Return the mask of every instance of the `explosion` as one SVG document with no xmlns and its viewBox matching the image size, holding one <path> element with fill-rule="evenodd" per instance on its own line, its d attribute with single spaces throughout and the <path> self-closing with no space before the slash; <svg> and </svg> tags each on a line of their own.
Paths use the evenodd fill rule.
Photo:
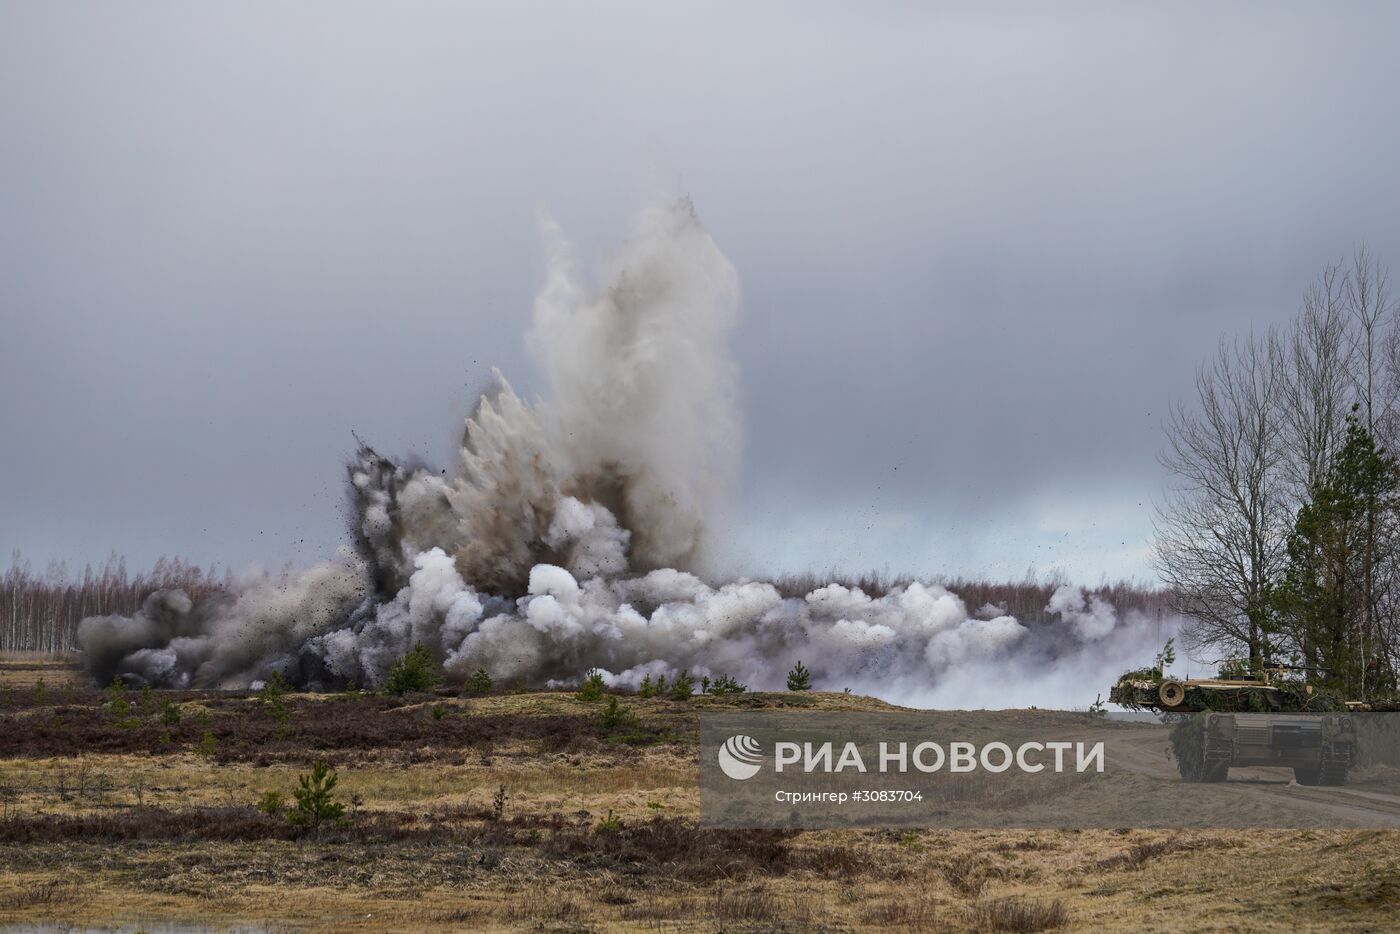
<svg viewBox="0 0 1400 934">
<path fill-rule="evenodd" d="M 941 586 L 910 583 L 877 597 L 835 582 L 793 599 L 763 580 L 714 581 L 707 520 L 723 513 L 736 472 L 740 439 L 735 369 L 725 346 L 738 314 L 738 275 L 685 200 L 647 209 L 594 290 L 583 283 L 558 227 L 545 224 L 549 273 L 534 306 L 528 346 L 548 377 L 549 397 L 527 403 L 500 376 L 467 421 L 456 462 L 446 472 L 398 465 L 362 443 L 347 473 L 354 547 L 313 568 L 246 579 L 235 591 L 195 604 L 180 590 L 153 592 L 136 615 L 85 618 L 78 633 L 86 669 L 102 683 L 116 677 L 162 687 L 244 688 L 274 672 L 307 689 L 382 685 L 393 662 L 420 643 L 440 661 L 449 680 L 462 681 L 480 667 L 502 682 L 538 685 L 571 681 L 595 667 L 609 684 L 636 686 L 645 675 L 731 675 L 756 688 L 777 688 L 794 660 L 805 660 L 819 684 L 912 701 L 944 698 L 951 687 L 1000 671 L 1011 684 L 1050 660 L 1072 654 L 1078 665 L 1109 665 L 1141 653 L 1147 626 L 1139 613 L 1122 620 L 1111 605 L 1063 587 L 1046 609 L 1060 621 L 1035 632 L 994 606 L 970 614 L 961 599 Z"/>
</svg>

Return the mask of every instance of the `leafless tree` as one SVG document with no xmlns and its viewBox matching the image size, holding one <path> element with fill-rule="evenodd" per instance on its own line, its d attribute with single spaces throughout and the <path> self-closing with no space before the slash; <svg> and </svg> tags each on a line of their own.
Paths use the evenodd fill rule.
<svg viewBox="0 0 1400 934">
<path fill-rule="evenodd" d="M 1385 378 L 1385 348 L 1388 329 L 1395 310 L 1390 296 L 1388 269 L 1373 256 L 1367 246 L 1363 245 L 1354 254 L 1352 264 L 1345 279 L 1345 301 L 1347 312 L 1352 321 L 1352 339 L 1354 359 L 1353 378 L 1356 399 L 1368 430 L 1376 435 L 1377 425 L 1389 421 L 1394 413 L 1396 398 L 1394 390 Z"/>
<path fill-rule="evenodd" d="M 1213 357 L 1197 371 L 1195 406 L 1179 404 L 1170 412 L 1163 463 L 1178 479 L 1157 514 L 1154 564 L 1174 596 L 1178 609 L 1193 621 L 1188 635 L 1194 647 L 1218 647 L 1234 653 L 1243 650 L 1254 664 L 1267 655 L 1266 633 L 1269 587 L 1282 568 L 1291 503 L 1283 468 L 1285 447 L 1280 403 L 1284 354 L 1275 333 L 1221 344 Z"/>
<path fill-rule="evenodd" d="M 1288 454 L 1284 462 L 1294 499 L 1307 499 L 1324 477 L 1344 434 L 1345 418 L 1351 401 L 1353 342 L 1349 327 L 1345 284 L 1347 277 L 1339 265 L 1328 265 L 1307 290 L 1302 307 L 1285 340 L 1275 341 L 1275 349 L 1283 354 L 1277 363 L 1280 369 L 1280 407 Z"/>
<path fill-rule="evenodd" d="M 1347 281 L 1347 308 L 1353 323 L 1356 397 L 1366 427 L 1379 442 L 1393 452 L 1400 439 L 1399 411 L 1400 383 L 1396 380 L 1400 334 L 1397 330 L 1397 307 L 1390 294 L 1388 269 L 1364 245 L 1355 252 Z M 1393 672 L 1400 625 L 1400 573 L 1397 555 L 1400 539 L 1397 517 L 1369 502 L 1366 512 L 1367 533 L 1362 555 L 1361 594 L 1362 617 L 1358 622 L 1358 635 L 1363 657 L 1370 663 L 1362 671 L 1373 669 L 1382 658 Z"/>
</svg>

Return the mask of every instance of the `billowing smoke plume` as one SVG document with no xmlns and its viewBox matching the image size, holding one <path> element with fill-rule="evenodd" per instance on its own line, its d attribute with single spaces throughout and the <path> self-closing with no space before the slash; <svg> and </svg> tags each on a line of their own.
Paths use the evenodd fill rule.
<svg viewBox="0 0 1400 934">
<path fill-rule="evenodd" d="M 734 369 L 724 349 L 738 303 L 737 274 L 684 201 L 646 211 L 594 290 L 582 283 L 566 244 L 553 224 L 544 231 L 551 251 L 547 282 L 536 301 L 529 345 L 549 379 L 548 398 L 528 404 L 501 377 L 467 422 L 457 462 L 446 472 L 397 465 L 362 443 L 348 473 L 355 548 L 309 570 L 247 579 L 234 592 L 195 605 L 180 591 L 155 592 L 135 616 L 88 618 L 78 628 L 87 669 L 103 682 L 117 676 L 161 686 L 242 688 L 274 671 L 307 688 L 382 684 L 393 661 L 420 643 L 437 656 L 450 679 L 463 679 L 481 667 L 498 680 L 536 685 L 572 680 L 594 666 L 615 684 L 635 685 L 647 674 L 731 675 L 755 688 L 780 688 L 786 670 L 799 658 L 812 670 L 818 687 L 844 688 L 911 702 L 958 702 L 944 693 L 975 671 L 1021 686 L 1029 675 L 1096 662 L 1143 646 L 1143 620 L 1120 620 L 1112 606 L 1068 587 L 1056 592 L 1047 611 L 1058 619 L 1032 630 L 994 606 L 971 615 L 960 598 L 939 586 L 911 583 L 877 598 L 836 583 L 787 599 L 770 582 L 712 580 L 706 520 L 724 510 L 739 452 Z"/>
</svg>

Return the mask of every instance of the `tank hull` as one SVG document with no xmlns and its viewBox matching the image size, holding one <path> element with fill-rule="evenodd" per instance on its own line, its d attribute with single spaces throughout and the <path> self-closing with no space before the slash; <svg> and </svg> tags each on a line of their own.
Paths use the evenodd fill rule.
<svg viewBox="0 0 1400 934">
<path fill-rule="evenodd" d="M 1224 781 L 1233 767 L 1272 767 L 1292 769 L 1299 784 L 1343 785 L 1354 760 L 1355 732 L 1348 705 L 1297 681 L 1200 679 L 1193 680 L 1128 675 L 1110 690 L 1110 701 L 1133 709 L 1149 709 L 1179 717 L 1172 734 L 1172 746 L 1183 780 L 1205 782 Z"/>
<path fill-rule="evenodd" d="M 1227 780 L 1230 767 L 1270 767 L 1291 769 L 1300 785 L 1345 785 L 1354 757 L 1355 733 L 1351 718 L 1343 715 L 1200 713 L 1179 724 L 1173 732 L 1173 748 L 1182 778 L 1189 781 L 1216 782 Z"/>
</svg>

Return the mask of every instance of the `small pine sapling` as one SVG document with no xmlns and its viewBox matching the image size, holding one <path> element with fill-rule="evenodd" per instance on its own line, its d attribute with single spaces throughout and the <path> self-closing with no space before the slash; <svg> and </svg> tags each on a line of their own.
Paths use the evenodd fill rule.
<svg viewBox="0 0 1400 934">
<path fill-rule="evenodd" d="M 466 682 L 465 689 L 468 694 L 476 696 L 482 696 L 489 693 L 493 685 L 493 681 L 488 672 L 483 668 L 479 668 Z"/>
<path fill-rule="evenodd" d="M 339 778 L 324 761 L 317 760 L 313 765 L 311 773 L 299 776 L 299 787 L 294 793 L 297 808 L 289 813 L 289 819 L 300 826 L 307 826 L 318 832 L 323 824 L 328 822 L 339 823 L 344 820 L 345 805 L 334 800 L 334 792 Z"/>
<path fill-rule="evenodd" d="M 788 674 L 786 683 L 788 691 L 811 691 L 811 673 L 799 660 L 794 667 Z"/>
<path fill-rule="evenodd" d="M 1107 717 L 1107 710 L 1101 694 L 1096 694 L 1096 699 L 1088 708 L 1089 715 L 1095 717 Z"/>
<path fill-rule="evenodd" d="M 166 701 L 162 709 L 161 716 L 161 721 L 162 725 L 168 728 L 178 725 L 181 719 L 181 714 L 180 709 L 173 701 Z"/>
<path fill-rule="evenodd" d="M 385 685 L 385 691 L 390 694 L 401 696 L 407 693 L 428 691 L 442 681 L 437 665 L 430 651 L 420 643 L 391 666 L 388 679 Z"/>
<path fill-rule="evenodd" d="M 211 759 L 217 754 L 218 748 L 218 743 L 211 729 L 207 727 L 203 730 L 201 740 L 196 751 L 201 756 L 206 759 Z"/>
<path fill-rule="evenodd" d="M 715 696 L 746 693 L 747 685 L 742 684 L 727 674 L 723 674 L 705 687 L 705 692 Z"/>
<path fill-rule="evenodd" d="M 606 685 L 601 672 L 596 669 L 590 669 L 585 675 L 584 679 L 576 695 L 578 700 L 586 702 L 596 702 L 602 700 L 606 692 Z"/>
<path fill-rule="evenodd" d="M 112 716 L 117 725 L 124 728 L 134 725 L 131 721 L 131 706 L 125 696 L 126 688 L 120 677 L 115 677 L 106 689 L 108 700 L 104 706 Z"/>
<path fill-rule="evenodd" d="M 669 696 L 676 700 L 687 700 L 692 696 L 695 686 L 695 679 L 686 671 L 682 671 L 675 679 L 669 691 Z"/>
<path fill-rule="evenodd" d="M 277 724 L 277 738 L 285 739 L 289 731 L 289 713 L 285 703 L 284 696 L 289 686 L 280 673 L 274 670 L 264 682 L 258 693 L 259 702 L 269 710 Z"/>
<path fill-rule="evenodd" d="M 613 695 L 608 697 L 608 703 L 599 716 L 599 724 L 605 732 L 612 733 L 622 729 L 635 726 L 637 721 L 635 713 L 629 709 L 621 706 L 617 696 Z"/>
</svg>

